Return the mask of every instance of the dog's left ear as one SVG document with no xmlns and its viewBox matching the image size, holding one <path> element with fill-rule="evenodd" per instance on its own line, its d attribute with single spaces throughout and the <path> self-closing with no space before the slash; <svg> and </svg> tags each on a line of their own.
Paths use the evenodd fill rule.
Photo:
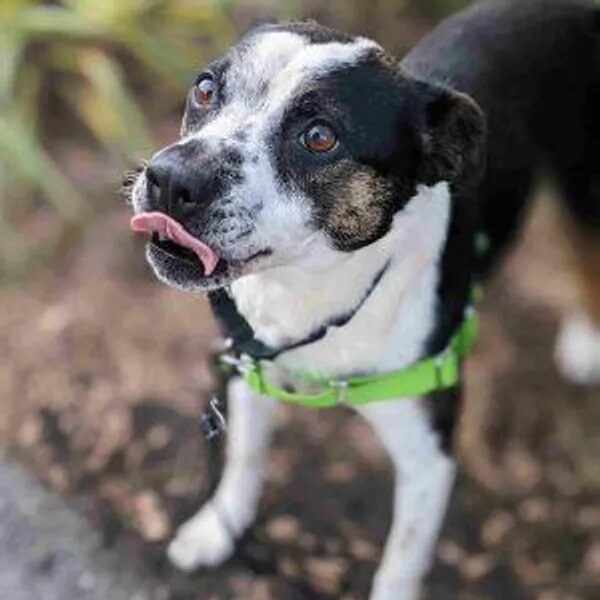
<svg viewBox="0 0 600 600">
<path fill-rule="evenodd" d="M 486 149 L 486 121 L 483 113 L 475 101 L 466 95 L 452 90 L 423 83 L 427 88 L 427 93 L 423 94 L 425 100 L 423 129 L 419 132 L 422 151 L 422 157 L 418 180 L 428 185 L 433 185 L 441 181 L 446 181 L 456 185 L 474 185 L 481 179 L 485 167 Z"/>
</svg>

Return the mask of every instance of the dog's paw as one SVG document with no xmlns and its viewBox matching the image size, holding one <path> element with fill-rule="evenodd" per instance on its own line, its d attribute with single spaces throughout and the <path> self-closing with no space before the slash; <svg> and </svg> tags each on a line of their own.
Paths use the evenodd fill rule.
<svg viewBox="0 0 600 600">
<path fill-rule="evenodd" d="M 167 551 L 168 558 L 174 566 L 185 571 L 191 571 L 201 566 L 210 567 L 219 565 L 232 555 L 235 547 L 235 542 L 222 519 L 212 503 L 208 503 L 193 517 L 178 529 L 176 536 L 170 544 Z"/>
<path fill-rule="evenodd" d="M 557 364 L 563 376 L 574 383 L 583 384 L 600 384 L 600 328 L 596 327 L 585 314 L 579 314 L 565 320 L 557 343 L 555 355 Z"/>
</svg>

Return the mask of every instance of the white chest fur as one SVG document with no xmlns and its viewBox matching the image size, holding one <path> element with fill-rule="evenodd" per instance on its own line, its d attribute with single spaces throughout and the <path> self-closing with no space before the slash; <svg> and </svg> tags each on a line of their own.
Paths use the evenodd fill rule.
<svg viewBox="0 0 600 600">
<path fill-rule="evenodd" d="M 270 345 L 275 346 L 303 339 L 332 318 L 338 317 L 353 309 L 363 298 L 375 276 L 386 263 L 391 263 L 382 280 L 350 322 L 339 328 L 331 327 L 324 338 L 317 342 L 283 354 L 276 362 L 287 369 L 332 376 L 397 369 L 416 361 L 433 326 L 437 284 L 439 280 L 439 261 L 446 238 L 450 209 L 450 194 L 448 185 L 443 182 L 431 187 L 420 186 L 415 196 L 396 217 L 391 231 L 383 238 L 370 246 L 350 254 L 340 252 L 333 262 L 329 253 L 326 268 L 321 269 L 296 266 L 275 269 L 240 279 L 232 287 L 232 295 L 240 312 L 251 325 L 257 338 Z"/>
</svg>

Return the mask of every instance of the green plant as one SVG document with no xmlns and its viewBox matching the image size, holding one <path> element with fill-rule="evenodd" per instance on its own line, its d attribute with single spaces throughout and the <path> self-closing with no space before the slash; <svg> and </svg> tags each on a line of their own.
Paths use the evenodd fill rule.
<svg viewBox="0 0 600 600">
<path fill-rule="evenodd" d="M 159 81 L 163 96 L 180 99 L 182 90 L 189 85 L 194 71 L 205 59 L 207 54 L 226 44 L 235 35 L 229 12 L 231 2 L 224 0 L 65 0 L 51 3 L 35 0 L 3 0 L 0 6 L 0 258 L 5 270 L 16 266 L 29 254 L 25 236 L 20 234 L 19 219 L 30 210 L 51 206 L 60 230 L 64 224 L 77 224 L 90 211 L 90 203 L 64 174 L 53 156 L 53 147 L 44 136 L 49 121 L 58 119 L 77 124 L 78 131 L 63 132 L 66 139 L 83 139 L 124 162 L 149 151 L 153 143 L 138 96 L 146 94 L 146 104 L 152 95 L 151 81 Z M 49 96 L 53 107 L 47 107 Z"/>
</svg>

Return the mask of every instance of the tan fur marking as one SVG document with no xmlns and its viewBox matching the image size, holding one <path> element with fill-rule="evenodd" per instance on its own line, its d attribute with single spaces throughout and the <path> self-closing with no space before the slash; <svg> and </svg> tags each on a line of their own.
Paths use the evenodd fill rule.
<svg viewBox="0 0 600 600">
<path fill-rule="evenodd" d="M 573 266 L 576 272 L 583 307 L 595 323 L 600 327 L 600 236 L 585 230 L 571 222 L 565 229 L 568 241 L 573 254 Z"/>
<path fill-rule="evenodd" d="M 348 241 L 357 241 L 367 239 L 374 235 L 381 226 L 382 222 L 385 217 L 392 195 L 391 185 L 385 182 L 372 171 L 366 169 L 357 172 L 350 176 L 336 194 L 336 198 L 329 210 L 326 217 L 326 228 L 332 235 Z"/>
</svg>

